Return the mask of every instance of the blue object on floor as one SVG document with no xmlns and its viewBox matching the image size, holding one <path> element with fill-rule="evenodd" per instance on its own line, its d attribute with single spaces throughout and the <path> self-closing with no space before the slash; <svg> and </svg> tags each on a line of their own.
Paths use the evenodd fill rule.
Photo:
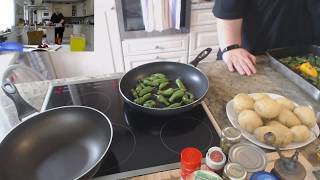
<svg viewBox="0 0 320 180">
<path fill-rule="evenodd" d="M 3 51 L 18 52 L 23 52 L 23 45 L 19 43 L 15 42 L 2 42 L 4 43 L 0 43 L 0 52 Z"/>
</svg>

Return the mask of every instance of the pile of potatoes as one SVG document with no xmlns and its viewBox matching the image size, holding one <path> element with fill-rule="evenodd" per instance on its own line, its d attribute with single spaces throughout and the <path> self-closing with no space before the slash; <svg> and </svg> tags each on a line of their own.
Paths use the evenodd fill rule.
<svg viewBox="0 0 320 180">
<path fill-rule="evenodd" d="M 241 128 L 252 134 L 260 141 L 264 143 L 264 135 L 268 132 L 273 132 L 276 138 L 274 145 L 280 147 L 284 147 L 293 142 L 303 142 L 309 139 L 311 133 L 309 129 L 316 125 L 316 116 L 314 111 L 310 108 L 306 106 L 300 106 L 296 107 L 294 103 L 289 99 L 284 97 L 276 99 L 272 99 L 269 95 L 263 93 L 259 93 L 251 95 L 241 93 L 235 96 L 233 100 L 233 109 L 237 112 L 238 116 L 238 121 Z"/>
</svg>

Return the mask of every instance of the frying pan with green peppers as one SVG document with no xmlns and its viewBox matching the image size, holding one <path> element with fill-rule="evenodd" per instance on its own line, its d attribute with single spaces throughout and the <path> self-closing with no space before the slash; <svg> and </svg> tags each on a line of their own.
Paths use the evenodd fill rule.
<svg viewBox="0 0 320 180">
<path fill-rule="evenodd" d="M 192 61 L 188 64 L 177 62 L 163 61 L 144 64 L 129 70 L 121 79 L 119 83 L 119 89 L 121 96 L 127 105 L 128 108 L 132 108 L 138 112 L 146 113 L 151 115 L 160 116 L 170 116 L 180 114 L 192 109 L 201 103 L 208 91 L 209 87 L 209 82 L 207 76 L 200 70 L 196 67 L 200 61 L 206 58 L 213 49 L 208 48 L 203 51 Z"/>
<path fill-rule="evenodd" d="M 194 102 L 194 96 L 192 92 L 188 91 L 187 87 L 184 84 L 181 78 L 178 78 L 173 81 L 168 79 L 166 75 L 162 73 L 155 73 L 142 79 L 138 80 L 137 84 L 131 91 L 132 95 L 135 99 L 132 101 L 147 108 L 168 108 L 172 109 L 181 107 L 181 106 L 190 104 Z"/>
</svg>

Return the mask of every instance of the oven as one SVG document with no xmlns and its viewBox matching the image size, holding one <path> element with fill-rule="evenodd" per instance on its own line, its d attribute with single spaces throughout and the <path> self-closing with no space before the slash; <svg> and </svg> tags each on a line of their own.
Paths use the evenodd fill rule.
<svg viewBox="0 0 320 180">
<path fill-rule="evenodd" d="M 171 28 L 160 32 L 158 31 L 146 32 L 143 20 L 143 15 L 141 5 L 141 0 L 116 0 L 116 7 L 118 18 L 121 40 L 132 38 L 138 38 L 149 37 L 169 35 L 173 34 L 186 33 L 190 33 L 190 27 L 191 5 L 192 4 L 191 0 L 181 0 L 180 26 L 180 29 Z"/>
</svg>

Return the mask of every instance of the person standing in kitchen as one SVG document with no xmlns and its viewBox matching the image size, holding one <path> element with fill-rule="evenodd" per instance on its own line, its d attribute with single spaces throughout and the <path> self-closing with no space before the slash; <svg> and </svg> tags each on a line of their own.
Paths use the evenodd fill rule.
<svg viewBox="0 0 320 180">
<path fill-rule="evenodd" d="M 64 25 L 64 16 L 57 7 L 55 10 L 55 11 L 51 17 L 50 22 L 51 20 L 51 23 L 55 24 L 55 43 L 60 45 L 61 43 L 62 45 L 62 41 L 65 28 Z"/>
<path fill-rule="evenodd" d="M 218 36 L 220 49 L 217 58 L 225 62 L 231 72 L 236 71 L 242 75 L 251 75 L 256 73 L 255 65 L 256 61 L 255 55 L 263 54 L 267 49 L 294 46 L 303 45 L 320 44 L 320 0 L 216 0 L 213 10 L 213 14 L 217 17 L 217 22 Z"/>
</svg>

